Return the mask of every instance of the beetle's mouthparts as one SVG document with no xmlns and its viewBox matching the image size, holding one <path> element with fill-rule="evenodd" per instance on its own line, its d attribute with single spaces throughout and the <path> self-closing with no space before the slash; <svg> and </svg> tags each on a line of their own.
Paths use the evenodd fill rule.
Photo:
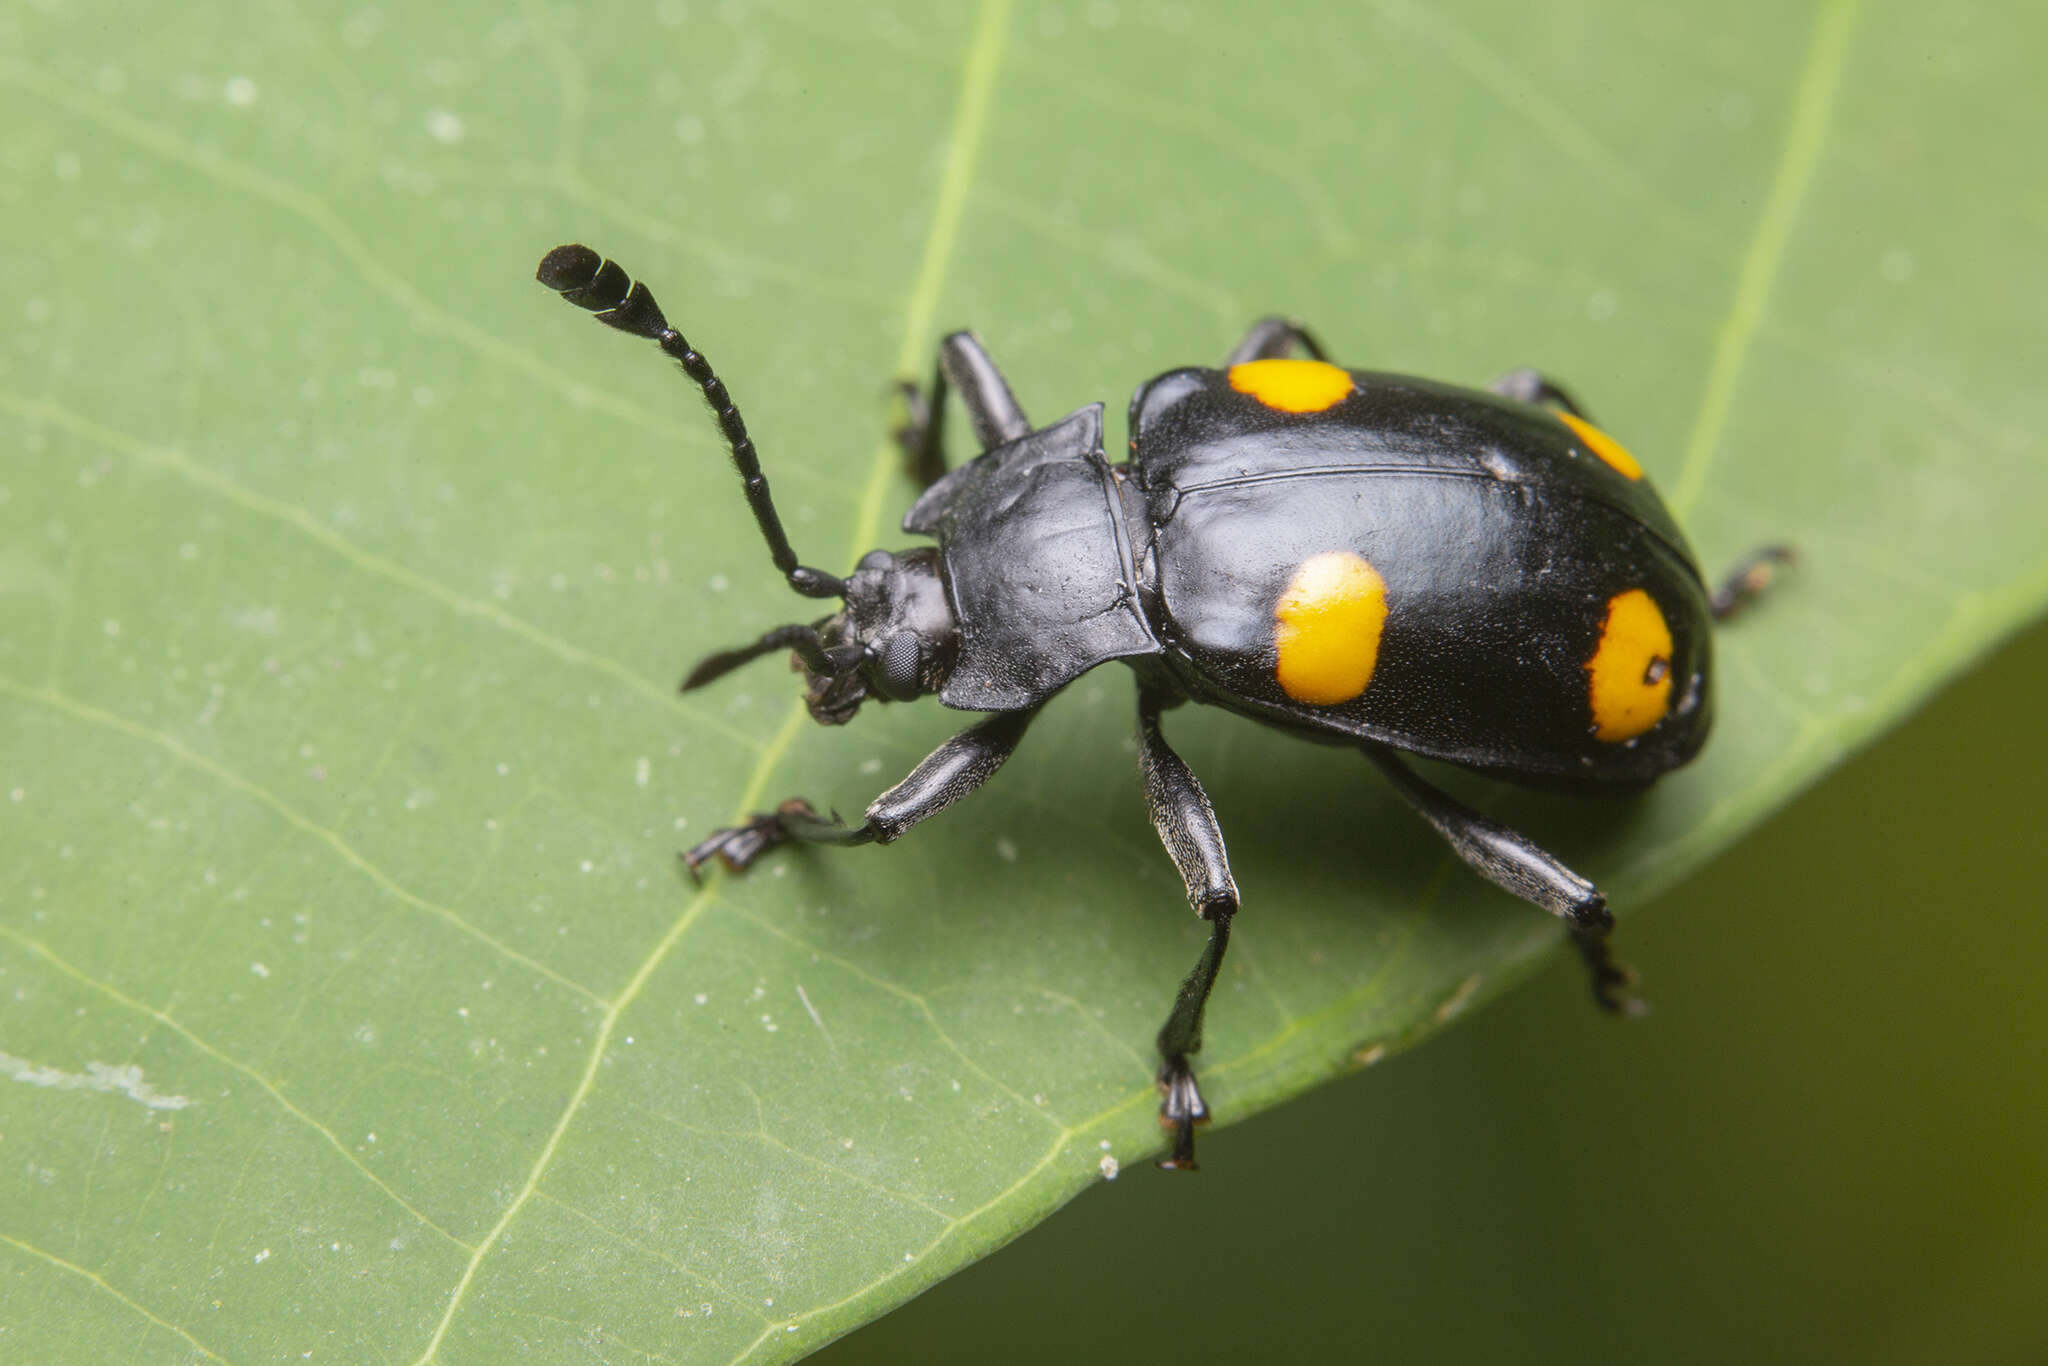
<svg viewBox="0 0 2048 1366">
<path fill-rule="evenodd" d="M 792 653 L 792 667 L 804 675 L 806 682 L 806 705 L 814 720 L 823 725 L 843 725 L 853 718 L 868 695 L 868 686 L 860 667 L 858 651 L 845 648 L 857 645 L 856 632 L 848 612 L 843 611 L 832 616 L 819 627 L 818 636 L 824 647 L 825 662 L 834 667 L 821 671 L 804 660 L 801 654 Z"/>
</svg>

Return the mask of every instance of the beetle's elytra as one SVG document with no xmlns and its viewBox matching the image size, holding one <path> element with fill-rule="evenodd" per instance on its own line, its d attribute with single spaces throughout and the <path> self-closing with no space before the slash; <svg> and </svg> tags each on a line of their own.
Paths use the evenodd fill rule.
<svg viewBox="0 0 2048 1366">
<path fill-rule="evenodd" d="M 1485 391 L 1334 366 L 1304 328 L 1279 318 L 1257 323 L 1218 369 L 1177 369 L 1143 384 L 1129 405 L 1130 459 L 1107 462 L 1100 402 L 1036 429 L 973 334 L 945 337 L 928 390 L 904 386 L 912 417 L 899 436 L 922 491 L 902 527 L 937 544 L 868 553 L 845 579 L 798 563 L 741 416 L 708 362 L 666 321 L 647 288 L 587 246 L 567 245 L 544 257 L 537 278 L 611 327 L 655 341 L 697 383 L 721 428 L 776 567 L 801 596 L 840 600 L 837 611 L 701 660 L 682 685 L 694 689 L 757 657 L 791 650 L 806 674 L 810 712 L 825 725 L 847 722 L 863 702 L 927 697 L 988 716 L 946 742 L 849 826 L 797 799 L 711 836 L 684 854 L 692 873 L 715 856 L 737 872 L 779 843 L 883 844 L 977 789 L 1009 758 L 1040 706 L 1083 672 L 1118 659 L 1137 674 L 1141 770 L 1152 820 L 1211 936 L 1157 1037 L 1170 1167 L 1194 1166 L 1194 1126 L 1209 1117 L 1190 1062 L 1239 902 L 1219 827 L 1200 783 L 1161 735 L 1160 714 L 1188 700 L 1216 705 L 1298 734 L 1356 745 L 1475 872 L 1566 922 L 1603 1008 L 1630 1011 L 1630 976 L 1606 951 L 1612 920 L 1601 892 L 1539 847 L 1439 792 L 1398 757 L 1408 751 L 1528 784 L 1634 791 L 1696 755 L 1710 727 L 1712 626 L 1761 590 L 1788 552 L 1774 546 L 1748 558 L 1720 591 L 1709 591 L 1682 534 L 1634 460 L 1559 387 L 1532 370 L 1513 371 Z M 984 450 L 949 472 L 943 450 L 944 402 L 957 390 Z"/>
</svg>

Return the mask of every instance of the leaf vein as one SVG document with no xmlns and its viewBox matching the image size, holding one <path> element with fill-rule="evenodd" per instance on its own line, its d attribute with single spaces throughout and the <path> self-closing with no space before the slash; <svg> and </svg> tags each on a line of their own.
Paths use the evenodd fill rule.
<svg viewBox="0 0 2048 1366">
<path fill-rule="evenodd" d="M 1720 443 L 1742 367 L 1761 323 L 1803 198 L 1829 131 L 1831 111 L 1846 59 L 1858 0 L 1828 0 L 1816 14 L 1807 52 L 1795 82 L 1793 104 L 1772 182 L 1738 267 L 1729 309 L 1718 332 L 1700 401 L 1669 502 L 1681 519 L 1703 489 L 1710 462 Z"/>
<path fill-rule="evenodd" d="M 940 1044 L 953 1054 L 982 1081 L 1010 1098 L 1026 1111 L 1039 1114 L 1057 1125 L 1056 1118 L 1045 1114 L 1021 1093 L 1000 1080 L 972 1057 L 948 1032 L 936 1015 L 927 996 L 867 970 L 855 961 L 821 947 L 763 917 L 739 907 L 728 899 L 721 898 L 721 904 L 748 924 L 850 974 L 864 983 L 899 998 L 917 1009 Z M 1129 1052 L 1129 1044 L 1117 1039 L 1119 1046 Z M 942 990 L 968 990 L 963 987 Z"/>
<path fill-rule="evenodd" d="M 0 79 L 33 90 L 129 142 L 196 171 L 214 181 L 268 203 L 305 222 L 374 288 L 400 306 L 411 322 L 448 335 L 474 351 L 557 392 L 579 405 L 597 408 L 625 420 L 676 439 L 685 429 L 659 418 L 636 405 L 573 380 L 535 356 L 451 314 L 390 269 L 380 253 L 370 248 L 319 196 L 196 147 L 153 124 L 147 123 L 20 64 L 0 61 Z"/>
<path fill-rule="evenodd" d="M 1712 231 L 1661 194 L 1632 167 L 1561 106 L 1550 100 L 1492 51 L 1443 15 L 1443 10 L 1413 5 L 1404 0 L 1373 0 L 1380 16 L 1442 53 L 1481 88 L 1528 123 L 1557 148 L 1595 173 L 1613 190 L 1647 210 L 1665 228 L 1710 256 L 1721 256 L 1720 243 Z"/>
<path fill-rule="evenodd" d="M 897 368 L 908 372 L 926 343 L 975 166 L 1008 23 L 1010 0 L 984 0 L 974 35 L 969 42 L 954 123 L 947 137 L 948 156 L 921 265 L 906 306 L 904 341 Z M 484 1260 L 537 1191 L 592 1088 L 617 1024 L 662 963 L 712 904 L 713 890 L 707 887 L 694 896 L 607 1008 L 580 1079 L 525 1180 L 474 1253 L 451 1292 L 443 1315 L 413 1366 L 426 1366 L 435 1358 Z M 881 445 L 854 526 L 855 549 L 878 534 L 882 496 L 899 454 L 886 439 Z M 802 706 L 795 706 L 762 752 L 738 807 L 741 814 L 753 806 L 805 715 Z"/>
<path fill-rule="evenodd" d="M 416 1207 L 360 1160 L 328 1126 L 293 1102 L 272 1080 L 209 1042 L 164 1011 L 133 998 L 110 983 L 99 980 L 54 952 L 46 945 L 7 926 L 0 926 L 0 936 L 31 952 L 68 977 L 125 1007 L 156 1021 L 208 1057 L 259 1085 L 284 1111 L 327 1143 L 333 1150 L 416 1221 L 464 1251 L 471 1250 L 472 1245 L 452 1233 Z"/>
<path fill-rule="evenodd" d="M 84 1279 L 154 1325 L 180 1337 L 209 1360 L 226 1364 L 227 1359 L 207 1347 L 182 1327 L 161 1317 L 108 1282 L 95 1272 L 4 1232 L 0 1232 L 0 1242 L 24 1254 L 41 1260 L 58 1269 Z"/>
<path fill-rule="evenodd" d="M 360 547 L 304 509 L 245 486 L 231 476 L 197 462 L 180 450 L 154 445 L 52 403 L 0 391 L 0 410 L 48 423 L 122 453 L 143 464 L 172 473 L 248 511 L 285 524 L 362 571 L 390 581 L 444 605 L 460 615 L 480 618 L 569 663 L 610 675 L 634 691 L 754 751 L 760 743 L 707 711 L 682 701 L 670 689 L 657 684 L 617 660 L 574 645 L 488 601 L 470 597 L 403 564 Z"/>
<path fill-rule="evenodd" d="M 432 901 L 408 889 L 332 830 L 311 819 L 268 789 L 189 747 L 175 737 L 47 689 L 32 688 L 0 675 L 0 691 L 25 701 L 38 703 L 86 724 L 98 726 L 163 749 L 182 763 L 265 806 L 296 829 L 328 847 L 337 856 L 402 904 L 431 915 L 515 963 L 596 1004 L 606 1004 L 597 992 L 524 953 L 473 924 L 455 910 Z"/>
</svg>

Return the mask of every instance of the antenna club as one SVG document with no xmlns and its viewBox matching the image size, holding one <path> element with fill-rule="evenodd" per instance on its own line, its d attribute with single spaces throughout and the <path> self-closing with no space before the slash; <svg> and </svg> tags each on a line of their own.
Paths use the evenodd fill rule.
<svg viewBox="0 0 2048 1366">
<path fill-rule="evenodd" d="M 536 273 L 536 279 L 551 290 L 562 292 L 581 288 L 594 280 L 604 262 L 601 254 L 583 244 L 572 243 L 556 247 L 543 256 Z"/>
</svg>

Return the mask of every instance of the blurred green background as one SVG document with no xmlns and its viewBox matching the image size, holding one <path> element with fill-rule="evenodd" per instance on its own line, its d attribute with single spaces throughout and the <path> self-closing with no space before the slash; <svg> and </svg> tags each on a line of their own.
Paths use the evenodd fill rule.
<svg viewBox="0 0 2048 1366">
<path fill-rule="evenodd" d="M 1198 1176 L 1129 1168 L 1005 1250 L 812 1358 L 822 1366 L 929 1360 L 1173 1361 L 2034 1363 L 2048 1357 L 2048 903 L 2038 879 L 2048 748 L 2048 626 L 2039 626 L 1619 932 L 1657 1007 L 1646 1020 L 1613 1024 L 1585 1008 L 1578 964 L 1561 953 L 1540 976 L 1421 1047 L 1206 1140 Z"/>
</svg>

